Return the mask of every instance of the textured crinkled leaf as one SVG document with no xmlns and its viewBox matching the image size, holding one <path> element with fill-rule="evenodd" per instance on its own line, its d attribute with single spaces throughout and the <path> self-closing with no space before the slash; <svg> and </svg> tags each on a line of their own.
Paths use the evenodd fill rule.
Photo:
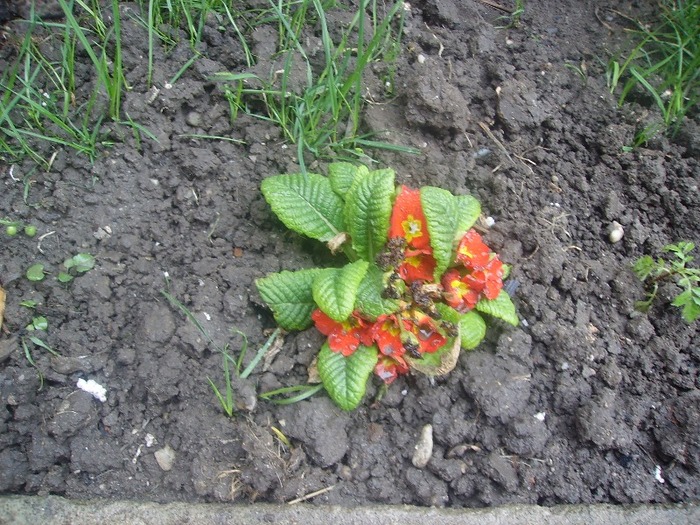
<svg viewBox="0 0 700 525">
<path fill-rule="evenodd" d="M 390 169 L 384 169 L 363 173 L 359 171 L 345 197 L 344 219 L 347 230 L 350 235 L 353 247 L 358 256 L 368 261 L 373 261 L 375 257 L 383 248 L 387 240 L 394 192 L 394 171 Z"/>
<path fill-rule="evenodd" d="M 269 177 L 262 182 L 261 189 L 266 200 L 270 205 L 273 211 L 288 228 L 296 232 L 326 243 L 345 229 L 343 214 L 343 201 L 332 189 L 328 179 L 318 174 L 300 174 L 280 175 Z"/>
<path fill-rule="evenodd" d="M 461 313 L 447 305 L 443 303 L 436 305 L 439 313 L 443 319 L 456 325 L 459 329 L 462 349 L 471 350 L 477 347 L 485 337 L 486 333 L 486 324 L 482 316 L 473 310 L 465 313 Z"/>
<path fill-rule="evenodd" d="M 454 369 L 458 361 L 460 350 L 460 337 L 450 339 L 436 352 L 423 354 L 422 359 L 416 359 L 404 354 L 404 357 L 411 369 L 429 376 L 441 376 L 445 375 Z"/>
<path fill-rule="evenodd" d="M 396 312 L 399 308 L 399 300 L 382 298 L 382 293 L 384 286 L 383 272 L 374 264 L 370 265 L 366 274 L 360 285 L 356 300 L 355 309 L 360 311 L 368 319 L 373 320 L 382 315 L 387 315 Z"/>
<path fill-rule="evenodd" d="M 360 174 L 364 174 L 368 173 L 367 167 L 363 165 L 357 166 L 347 162 L 338 162 L 328 165 L 328 176 L 332 189 L 340 196 L 344 198 L 356 177 Z"/>
<path fill-rule="evenodd" d="M 515 307 L 509 295 L 502 289 L 498 296 L 493 300 L 491 300 L 484 298 L 478 301 L 476 305 L 476 309 L 481 312 L 485 313 L 509 323 L 515 326 L 519 326 L 519 320 L 516 313 Z"/>
<path fill-rule="evenodd" d="M 486 334 L 486 323 L 480 314 L 472 310 L 461 315 L 458 325 L 461 341 L 461 347 L 466 350 L 471 350 L 476 348 L 483 340 Z"/>
<path fill-rule="evenodd" d="M 458 224 L 455 238 L 458 242 L 464 234 L 475 224 L 481 214 L 481 206 L 479 201 L 471 195 L 456 195 L 458 214 Z"/>
<path fill-rule="evenodd" d="M 376 347 L 368 347 L 360 345 L 354 353 L 347 357 L 332 351 L 326 342 L 318 355 L 317 366 L 324 387 L 333 401 L 343 410 L 353 410 L 359 405 L 366 391 L 366 384 L 378 360 L 378 352 Z"/>
<path fill-rule="evenodd" d="M 302 330 L 311 326 L 311 313 L 316 307 L 312 294 L 312 283 L 321 271 L 320 269 L 306 269 L 293 272 L 283 271 L 255 280 L 256 285 L 261 296 L 271 309 L 278 324 L 286 330 Z"/>
<path fill-rule="evenodd" d="M 436 261 L 435 278 L 438 282 L 444 272 L 454 260 L 454 251 L 463 234 L 473 225 L 480 213 L 480 206 L 477 200 L 467 195 L 456 197 L 446 190 L 436 187 L 426 186 L 421 189 L 421 202 L 427 225 L 434 257 Z"/>
<path fill-rule="evenodd" d="M 321 310 L 330 317 L 339 322 L 345 321 L 353 311 L 360 284 L 368 270 L 369 262 L 359 260 L 340 268 L 334 268 L 321 270 L 314 280 L 312 286 L 313 299 Z"/>
</svg>

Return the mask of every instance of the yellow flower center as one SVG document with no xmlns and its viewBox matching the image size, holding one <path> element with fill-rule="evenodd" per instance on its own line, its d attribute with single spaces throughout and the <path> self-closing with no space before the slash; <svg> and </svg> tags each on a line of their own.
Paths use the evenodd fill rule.
<svg viewBox="0 0 700 525">
<path fill-rule="evenodd" d="M 469 250 L 467 246 L 462 246 L 459 248 L 459 252 L 462 256 L 463 255 L 468 258 L 472 258 L 474 256 Z"/>
<path fill-rule="evenodd" d="M 420 256 L 413 256 L 405 259 L 405 262 L 415 268 L 419 268 L 423 262 Z"/>
<path fill-rule="evenodd" d="M 450 282 L 450 286 L 457 292 L 458 292 L 460 296 L 464 296 L 465 295 L 469 292 L 469 288 L 467 284 L 458 279 L 455 279 Z"/>
<path fill-rule="evenodd" d="M 421 221 L 416 219 L 413 215 L 408 215 L 406 220 L 402 221 L 402 226 L 407 242 L 411 242 L 415 238 L 423 236 L 422 227 Z"/>
</svg>

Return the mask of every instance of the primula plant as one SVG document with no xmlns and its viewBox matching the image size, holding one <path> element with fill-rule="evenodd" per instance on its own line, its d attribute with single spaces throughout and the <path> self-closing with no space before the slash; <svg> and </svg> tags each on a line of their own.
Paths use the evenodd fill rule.
<svg viewBox="0 0 700 525">
<path fill-rule="evenodd" d="M 374 372 L 387 385 L 412 370 L 432 376 L 444 375 L 455 367 L 460 349 L 474 349 L 486 335 L 486 323 L 481 314 L 487 314 L 517 326 L 518 320 L 513 303 L 502 287 L 505 268 L 498 256 L 490 250 L 473 227 L 480 214 L 480 203 L 469 195 L 456 196 L 443 189 L 427 186 L 419 190 L 395 185 L 395 175 L 392 169 L 369 170 L 365 167 L 341 162 L 329 165 L 328 178 L 317 174 L 286 174 L 267 178 L 262 185 L 262 193 L 276 215 L 291 230 L 326 243 L 333 253 L 342 251 L 349 261 L 343 267 L 279 272 L 256 281 L 259 292 L 271 309 L 278 324 L 286 330 L 303 330 L 313 325 L 328 338 L 318 354 L 317 368 L 324 387 L 332 399 L 345 411 L 356 408 L 364 395 L 367 381 Z"/>
</svg>

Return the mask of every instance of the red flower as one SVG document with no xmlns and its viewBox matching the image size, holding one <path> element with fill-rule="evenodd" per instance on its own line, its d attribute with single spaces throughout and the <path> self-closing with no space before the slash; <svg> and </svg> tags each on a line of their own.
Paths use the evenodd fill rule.
<svg viewBox="0 0 700 525">
<path fill-rule="evenodd" d="M 355 314 L 353 314 L 345 321 L 341 323 L 332 319 L 319 309 L 316 309 L 311 316 L 317 329 L 323 334 L 328 336 L 328 343 L 331 350 L 340 353 L 346 357 L 353 354 L 360 344 L 367 346 L 373 345 L 370 329 L 365 321 Z"/>
<path fill-rule="evenodd" d="M 483 269 L 475 270 L 468 274 L 463 278 L 463 282 L 467 284 L 472 289 L 478 292 L 491 300 L 496 299 L 502 288 L 503 266 L 501 261 L 497 257 L 493 257 L 486 265 Z"/>
<path fill-rule="evenodd" d="M 381 355 L 379 360 L 374 369 L 375 374 L 381 378 L 387 385 L 391 384 L 398 376 L 408 373 L 409 369 L 407 364 L 402 357 L 393 358 Z"/>
<path fill-rule="evenodd" d="M 480 290 L 475 289 L 468 283 L 464 279 L 458 270 L 453 269 L 448 271 L 443 275 L 442 282 L 444 290 L 443 296 L 447 304 L 459 311 L 465 312 L 474 308 L 479 298 Z"/>
<path fill-rule="evenodd" d="M 460 242 L 457 251 L 457 260 L 463 263 L 464 266 L 469 269 L 482 269 L 488 264 L 492 257 L 491 251 L 488 246 L 484 243 L 479 233 L 472 229 L 465 233 Z"/>
<path fill-rule="evenodd" d="M 502 288 L 503 264 L 495 255 L 483 268 L 469 271 L 464 275 L 457 269 L 451 269 L 444 274 L 442 279 L 443 293 L 444 300 L 452 307 L 462 312 L 473 309 L 482 296 L 492 300 L 497 298 Z"/>
<path fill-rule="evenodd" d="M 420 191 L 402 185 L 401 190 L 396 199 L 393 208 L 390 223 L 389 238 L 400 237 L 405 239 L 409 247 L 419 250 L 429 248 L 429 238 L 426 220 L 421 206 L 420 195 Z"/>
<path fill-rule="evenodd" d="M 401 339 L 401 331 L 397 319 L 395 315 L 385 315 L 378 318 L 371 328 L 372 339 L 376 342 L 380 352 L 386 356 L 396 358 L 401 357 L 405 352 Z"/>
<path fill-rule="evenodd" d="M 432 281 L 436 264 L 435 260 L 430 249 L 423 250 L 407 250 L 405 259 L 398 269 L 399 276 L 408 284 L 417 281 Z"/>
<path fill-rule="evenodd" d="M 443 346 L 448 341 L 439 331 L 433 319 L 417 308 L 413 308 L 402 316 L 404 328 L 407 332 L 412 343 L 417 344 L 419 353 L 433 353 Z"/>
</svg>

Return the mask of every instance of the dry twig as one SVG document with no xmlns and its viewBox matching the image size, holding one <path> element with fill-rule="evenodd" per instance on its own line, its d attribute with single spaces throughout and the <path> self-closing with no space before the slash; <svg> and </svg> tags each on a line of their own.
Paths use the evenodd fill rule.
<svg viewBox="0 0 700 525">
<path fill-rule="evenodd" d="M 288 502 L 289 505 L 291 505 L 302 502 L 320 495 L 330 491 L 336 486 L 331 484 L 331 486 L 312 492 L 301 497 L 295 499 Z"/>
<path fill-rule="evenodd" d="M 499 10 L 508 14 L 512 14 L 512 10 L 509 9 L 491 0 L 479 0 L 480 2 L 493 8 Z"/>
</svg>

